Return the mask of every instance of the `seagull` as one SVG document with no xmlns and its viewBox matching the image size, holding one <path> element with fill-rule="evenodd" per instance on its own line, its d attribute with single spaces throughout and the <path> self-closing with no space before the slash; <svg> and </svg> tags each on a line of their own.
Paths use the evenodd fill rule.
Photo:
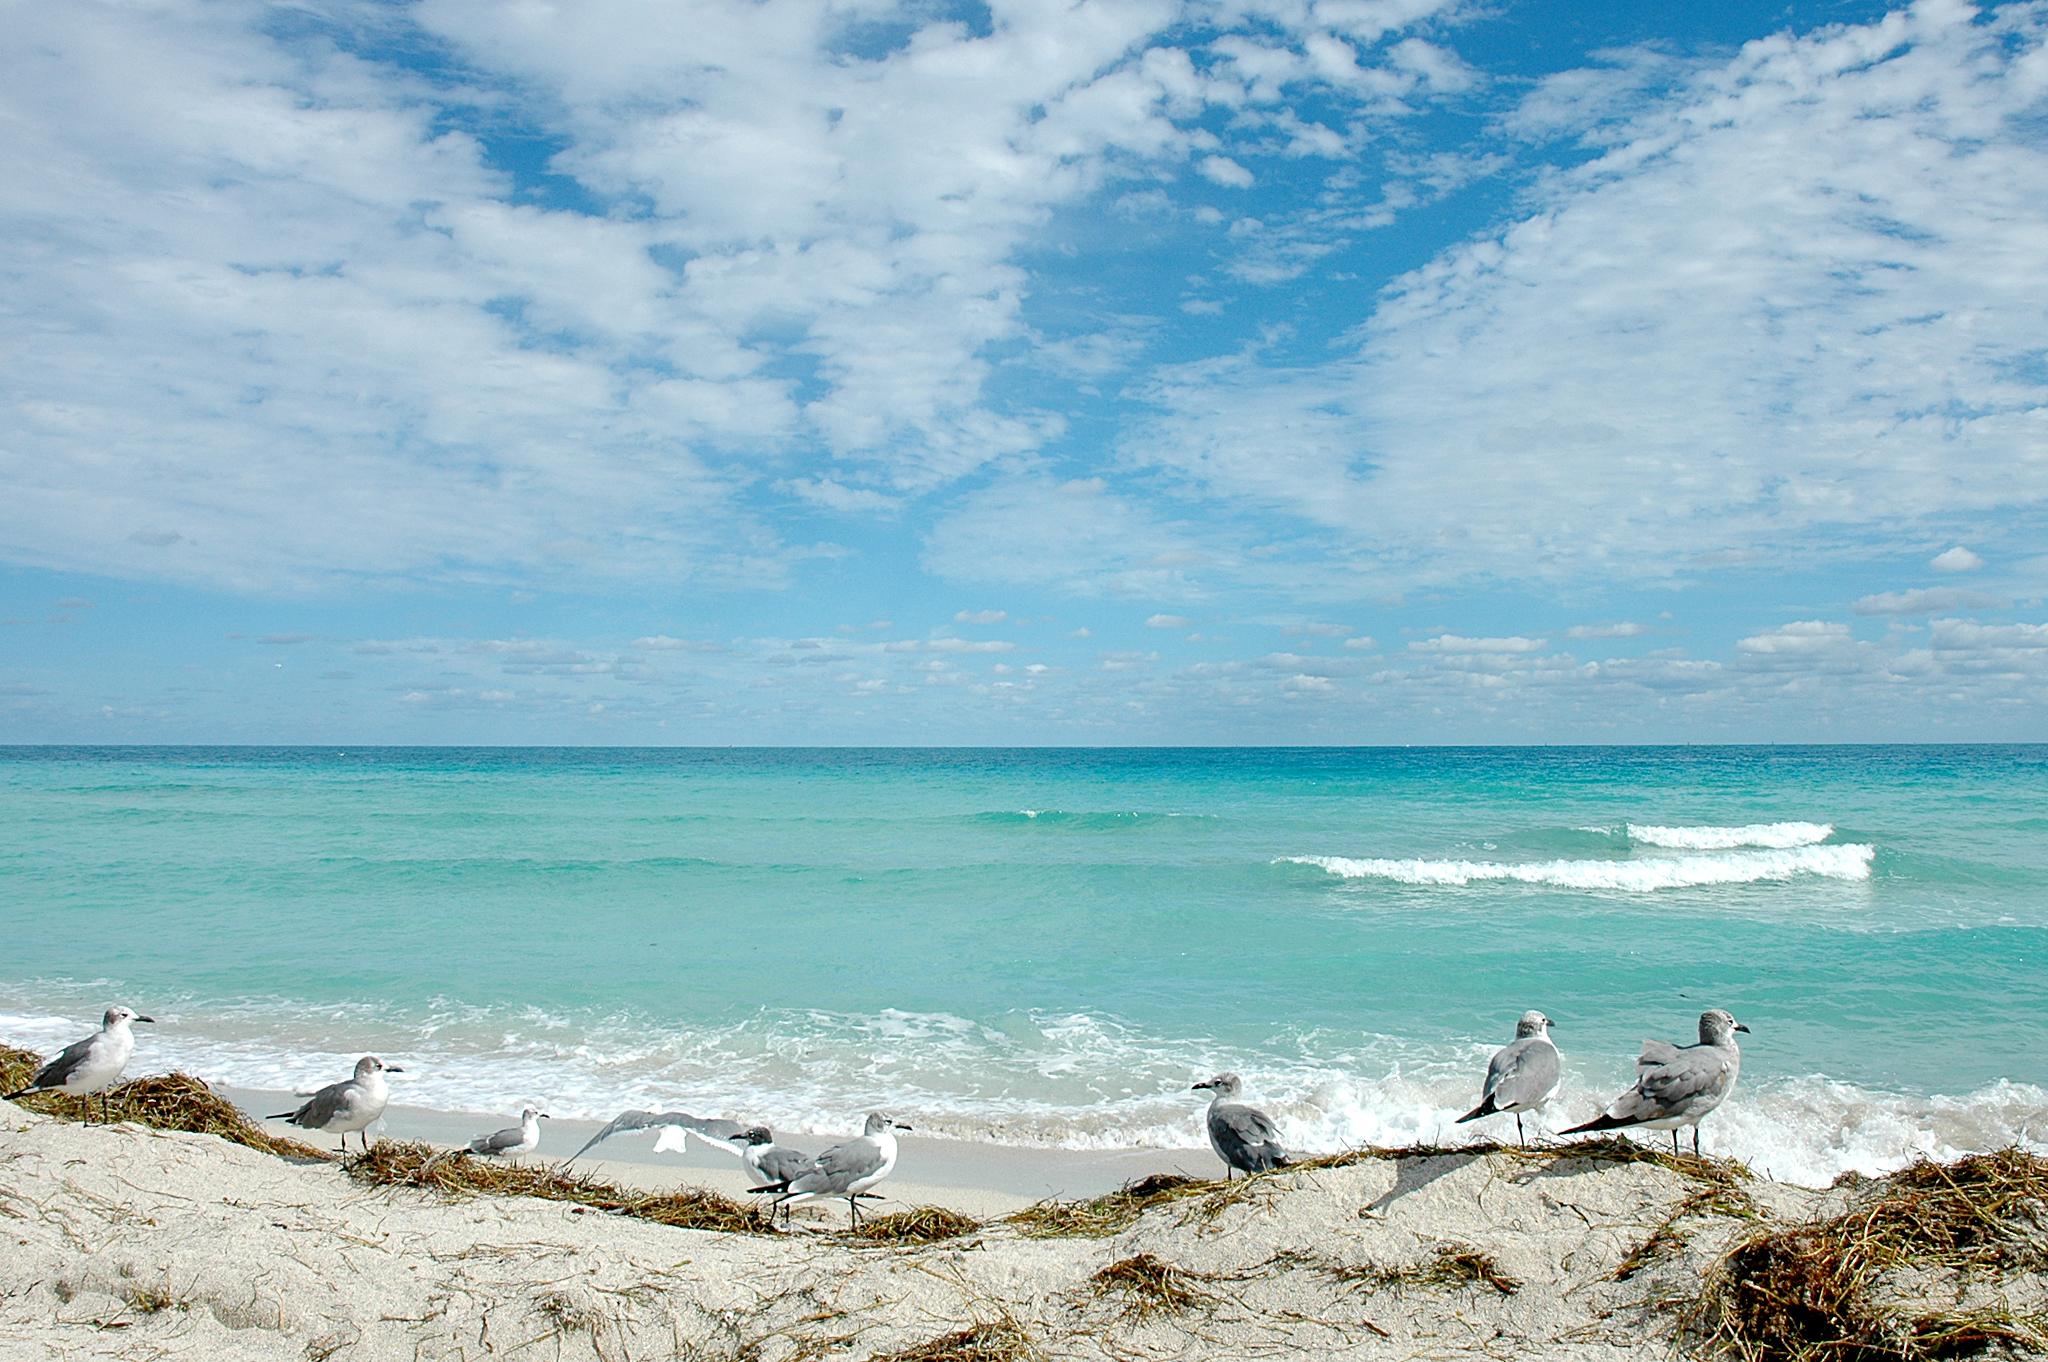
<svg viewBox="0 0 2048 1362">
<path fill-rule="evenodd" d="M 1674 1154 L 1679 1151 L 1677 1129 L 1691 1124 L 1695 1155 L 1699 1153 L 1699 1121 L 1721 1104 L 1736 1083 L 1742 1058 L 1733 1033 L 1750 1031 L 1725 1010 L 1713 1009 L 1700 1015 L 1698 1045 L 1680 1047 L 1667 1042 L 1645 1039 L 1637 1064 L 1637 1081 L 1633 1088 L 1616 1098 L 1601 1117 L 1561 1133 L 1607 1130 L 1637 1126 L 1671 1131 Z"/>
<path fill-rule="evenodd" d="M 468 1144 L 469 1153 L 497 1157 L 510 1158 L 527 1154 L 537 1148 L 540 1141 L 539 1120 L 552 1119 L 548 1114 L 529 1107 L 523 1110 L 520 1125 L 503 1129 L 491 1134 L 475 1136 Z"/>
<path fill-rule="evenodd" d="M 120 1076 L 132 1054 L 135 1042 L 129 1024 L 134 1021 L 154 1024 L 154 1020 L 122 1005 L 105 1011 L 101 1030 L 66 1047 L 56 1058 L 37 1072 L 27 1086 L 5 1096 L 8 1101 L 36 1091 L 61 1090 L 71 1096 L 87 1097 L 95 1093 L 103 1094 Z M 108 1119 L 106 1100 L 102 1094 L 102 1122 Z M 90 1102 L 86 1103 L 89 1121 Z"/>
<path fill-rule="evenodd" d="M 773 1184 L 786 1184 L 815 1167 L 814 1157 L 792 1147 L 776 1144 L 769 1128 L 765 1126 L 753 1126 L 743 1133 L 744 1144 L 740 1157 L 752 1188 L 765 1188 Z M 788 1208 L 784 1207 L 786 1223 Z"/>
<path fill-rule="evenodd" d="M 388 1102 L 389 1090 L 383 1075 L 389 1072 L 404 1072 L 399 1066 L 388 1066 L 374 1056 L 366 1056 L 357 1061 L 352 1078 L 321 1088 L 294 1112 L 274 1115 L 266 1119 L 281 1119 L 303 1128 L 339 1134 L 345 1155 L 347 1132 L 362 1132 L 382 1115 Z M 368 1150 L 367 1134 L 362 1134 L 364 1153 Z"/>
<path fill-rule="evenodd" d="M 1206 1126 L 1212 1146 L 1226 1165 L 1226 1181 L 1232 1168 L 1250 1174 L 1287 1165 L 1291 1160 L 1279 1142 L 1277 1126 L 1264 1112 L 1234 1100 L 1242 1091 L 1241 1081 L 1235 1072 L 1226 1072 L 1192 1086 L 1190 1090 L 1211 1090 L 1214 1094 L 1206 1113 Z"/>
<path fill-rule="evenodd" d="M 754 1187 L 764 1187 L 774 1183 L 787 1182 L 800 1176 L 814 1165 L 815 1158 L 794 1148 L 776 1144 L 772 1133 L 767 1126 L 755 1126 L 742 1133 L 746 1143 L 740 1156 L 750 1182 Z"/>
<path fill-rule="evenodd" d="M 662 1132 L 655 1146 L 656 1153 L 683 1149 L 685 1135 L 694 1135 L 711 1145 L 744 1158 L 745 1136 L 753 1128 L 739 1122 L 716 1118 L 700 1118 L 681 1111 L 657 1113 L 643 1110 L 628 1110 L 615 1118 L 596 1133 L 568 1162 L 573 1162 L 598 1144 L 618 1134 L 657 1127 Z"/>
<path fill-rule="evenodd" d="M 819 1197 L 846 1197 L 852 1226 L 860 1225 L 857 1197 L 890 1175 L 897 1161 L 898 1149 L 893 1129 L 910 1130 L 910 1126 L 879 1112 L 871 1112 L 866 1119 L 862 1136 L 824 1150 L 801 1174 L 748 1189 L 752 1192 L 775 1195 L 774 1205 L 784 1208 Z"/>
<path fill-rule="evenodd" d="M 1526 1144 L 1521 1112 L 1539 1112 L 1558 1089 L 1560 1078 L 1559 1054 L 1547 1033 L 1554 1023 L 1538 1010 L 1525 1011 L 1517 1024 L 1515 1041 L 1495 1053 L 1488 1068 L 1481 1100 L 1474 1109 L 1458 1119 L 1459 1124 L 1495 1114 L 1515 1113 L 1519 1142 Z"/>
</svg>

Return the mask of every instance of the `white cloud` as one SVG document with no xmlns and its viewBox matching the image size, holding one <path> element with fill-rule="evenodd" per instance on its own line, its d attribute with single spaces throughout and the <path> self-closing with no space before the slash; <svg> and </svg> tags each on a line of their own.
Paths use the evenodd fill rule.
<svg viewBox="0 0 2048 1362">
<path fill-rule="evenodd" d="M 790 493 L 806 501 L 840 512 L 886 512 L 899 509 L 903 499 L 869 489 L 848 487 L 830 477 L 787 479 L 775 484 L 776 488 Z"/>
<path fill-rule="evenodd" d="M 1998 608 L 2008 604 L 2004 600 L 1978 592 L 1955 588 L 1920 588 L 1897 593 L 1888 592 L 1864 597 L 1853 603 L 1854 614 L 1865 616 L 1923 616 L 1961 608 Z"/>
<path fill-rule="evenodd" d="M 128 6 L 84 0 L 10 13 L 15 61 L 0 97 L 0 273 L 10 314 L 40 319 L 0 338 L 13 437 L 0 457 L 0 537 L 17 561 L 103 573 L 164 574 L 245 590 L 288 591 L 341 577 L 577 574 L 775 587 L 810 550 L 784 542 L 740 492 L 759 481 L 842 514 L 895 514 L 903 499 L 1060 437 L 1063 418 L 988 399 L 993 347 L 1038 345 L 1020 317 L 1030 278 L 1015 258 L 1055 208 L 1080 202 L 1131 169 L 1192 166 L 1232 184 L 1252 178 L 1200 116 L 1271 92 L 1329 93 L 1331 75 L 1308 58 L 1329 27 L 1316 13 L 1193 13 L 1175 0 L 1005 5 L 980 37 L 915 5 L 866 6 L 864 17 L 904 25 L 905 43 L 864 56 L 843 49 L 848 12 L 827 0 L 720 1 L 652 9 L 629 0 L 577 0 L 518 13 L 478 0 L 323 10 L 287 27 L 255 0 Z M 545 169 L 594 211 L 538 206 L 463 128 L 478 112 L 559 147 Z M 1419 90 L 1441 80 L 1393 35 L 1448 2 L 1429 0 L 1357 27 L 1356 70 Z M 1198 72 L 1181 42 L 1201 42 L 1218 24 L 1256 29 L 1279 65 Z M 1047 368 L 1109 373 L 1136 353 L 1129 326 L 1093 341 L 1047 340 Z M 373 55 L 430 51 L 442 54 L 434 79 Z"/>
<path fill-rule="evenodd" d="M 1197 169 L 1203 177 L 1223 186 L 1241 189 L 1251 188 L 1255 177 L 1245 168 L 1229 158 L 1222 156 L 1209 156 L 1198 162 Z"/>
<path fill-rule="evenodd" d="M 953 620 L 957 623 L 965 623 L 977 625 L 990 625 L 1004 622 L 1009 618 L 1007 612 L 999 610 L 983 610 L 973 612 L 963 610 L 956 612 Z"/>
<path fill-rule="evenodd" d="M 1154 614 L 1146 619 L 1145 624 L 1150 628 L 1186 629 L 1193 626 L 1194 620 L 1184 616 L 1167 614 Z"/>
<path fill-rule="evenodd" d="M 1944 572 L 1961 572 L 1978 570 L 1984 566 L 1984 560 L 1978 555 L 1965 547 L 1958 545 L 1947 550 L 1933 558 L 1929 564 L 1934 570 Z"/>
<path fill-rule="evenodd" d="M 1637 637 L 1649 631 L 1644 626 L 1631 621 L 1596 625 L 1575 625 L 1565 630 L 1565 637 L 1576 640 L 1626 638 Z"/>
<path fill-rule="evenodd" d="M 646 651 L 667 652 L 683 651 L 702 653 L 724 652 L 721 646 L 711 642 L 672 637 L 667 635 L 655 635 L 636 638 L 632 644 L 635 649 Z"/>
<path fill-rule="evenodd" d="M 1449 654 L 1476 654 L 1487 653 L 1516 654 L 1537 652 L 1547 646 L 1546 639 L 1517 636 L 1469 638 L 1446 633 L 1429 639 L 1412 642 L 1408 645 L 1410 651 Z"/>
<path fill-rule="evenodd" d="M 1161 373 L 1148 395 L 1162 414 L 1128 443 L 1131 459 L 1263 536 L 1272 513 L 1298 518 L 1322 551 L 1321 579 L 1401 586 L 1422 581 L 1690 576 L 1709 563 L 1860 558 L 1905 527 L 2048 503 L 2048 385 L 2039 368 L 2039 297 L 2048 294 L 2048 150 L 2037 135 L 2048 9 L 2018 4 L 1985 14 L 1932 2 L 1872 24 L 1757 40 L 1723 63 L 1662 66 L 1658 83 L 1626 70 L 1616 78 L 1635 92 L 1608 102 L 1538 92 L 1549 129 L 1579 135 L 1600 155 L 1538 184 L 1532 212 L 1501 233 L 1455 249 L 1396 283 L 1358 334 L 1355 358 L 1283 368 L 1259 348 Z"/>
</svg>

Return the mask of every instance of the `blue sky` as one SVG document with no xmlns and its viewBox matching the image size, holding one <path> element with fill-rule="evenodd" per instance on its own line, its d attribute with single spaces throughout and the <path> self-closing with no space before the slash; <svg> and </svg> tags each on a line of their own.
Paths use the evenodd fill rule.
<svg viewBox="0 0 2048 1362">
<path fill-rule="evenodd" d="M 1118 743 L 2048 740 L 2048 5 L 1633 5 L 1384 0 L 958 4 L 812 0 L 10 3 L 0 33 L 0 742 Z"/>
</svg>

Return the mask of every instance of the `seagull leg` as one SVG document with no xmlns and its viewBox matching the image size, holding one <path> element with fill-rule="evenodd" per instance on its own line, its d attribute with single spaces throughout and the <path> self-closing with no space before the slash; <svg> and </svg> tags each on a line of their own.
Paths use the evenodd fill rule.
<svg viewBox="0 0 2048 1362">
<path fill-rule="evenodd" d="M 1679 1142 L 1679 1138 L 1674 1127 L 1671 1132 L 1671 1136 L 1673 1143 L 1673 1150 L 1674 1156 L 1678 1156 L 1681 1152 Z"/>
<path fill-rule="evenodd" d="M 1522 1145 L 1526 1146 L 1526 1138 L 1522 1122 L 1522 1118 L 1518 1111 L 1516 1114 L 1518 1135 L 1518 1142 Z"/>
</svg>

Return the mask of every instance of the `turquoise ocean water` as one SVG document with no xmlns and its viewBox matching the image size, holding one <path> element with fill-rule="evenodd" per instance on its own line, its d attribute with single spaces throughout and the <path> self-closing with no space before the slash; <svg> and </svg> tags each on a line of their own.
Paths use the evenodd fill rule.
<svg viewBox="0 0 2048 1362">
<path fill-rule="evenodd" d="M 401 1102 L 605 1118 L 630 1105 L 741 1113 L 793 1130 L 841 1131 L 874 1105 L 959 1138 L 1077 1147 L 1199 1144 L 1193 1079 L 1233 1067 L 1301 1149 L 1512 1133 L 1511 1121 L 1451 1126 L 1525 1007 L 1553 1016 L 1567 1074 L 1547 1127 L 1585 1120 L 1628 1082 L 1641 1037 L 1690 1040 L 1702 1009 L 1724 1005 L 1749 1025 L 1741 1087 L 1705 1127 L 1705 1146 L 1805 1182 L 1896 1166 L 1914 1154 L 2048 1142 L 2048 747 L 1053 750 L 0 749 L 0 1039 L 49 1050 L 117 1000 L 151 1013 L 134 1071 L 180 1067 L 245 1087 L 303 1087 L 340 1076 L 361 1052 L 406 1065 Z"/>
</svg>

